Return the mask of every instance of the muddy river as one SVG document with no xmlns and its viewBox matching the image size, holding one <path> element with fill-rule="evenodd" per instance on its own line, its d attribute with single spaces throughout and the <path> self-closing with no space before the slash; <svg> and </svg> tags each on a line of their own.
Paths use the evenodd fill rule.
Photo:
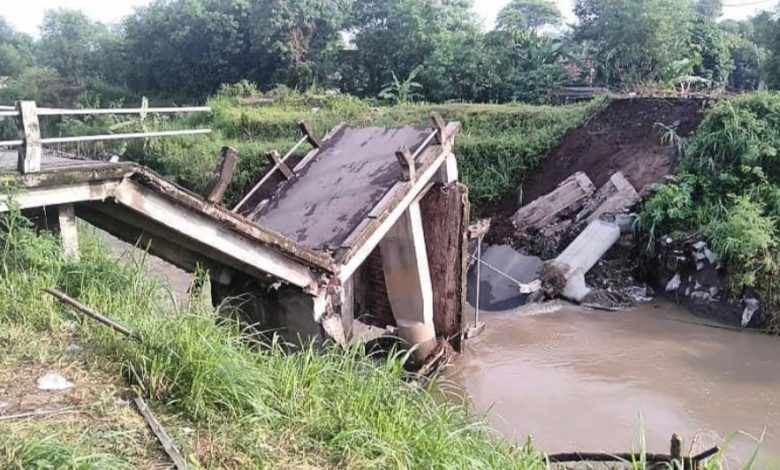
<svg viewBox="0 0 780 470">
<path fill-rule="evenodd" d="M 638 449 L 640 429 L 645 431 L 648 451 L 668 453 L 670 436 L 676 432 L 686 437 L 686 449 L 692 442 L 698 450 L 734 436 L 729 448 L 729 460 L 744 462 L 755 448 L 755 439 L 766 429 L 760 461 L 780 463 L 780 339 L 760 334 L 712 328 L 686 322 L 702 322 L 671 303 L 657 302 L 628 312 L 608 313 L 567 306 L 558 312 L 533 315 L 522 313 L 482 313 L 487 329 L 470 343 L 447 377 L 465 389 L 477 411 L 485 412 L 490 423 L 509 439 L 521 442 L 531 435 L 538 446 L 547 452 L 582 451 L 621 452 Z"/>
</svg>

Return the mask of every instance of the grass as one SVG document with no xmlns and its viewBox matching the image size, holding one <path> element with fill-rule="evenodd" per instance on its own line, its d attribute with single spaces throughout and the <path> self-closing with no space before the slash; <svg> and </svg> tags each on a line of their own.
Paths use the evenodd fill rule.
<svg viewBox="0 0 780 470">
<path fill-rule="evenodd" d="M 322 136 L 341 121 L 355 125 L 397 126 L 402 125 L 430 125 L 429 115 L 431 111 L 439 112 L 447 121 L 456 120 L 462 122 L 462 131 L 456 142 L 455 153 L 459 160 L 461 177 L 469 187 L 472 201 L 481 204 L 490 203 L 517 189 L 551 147 L 555 145 L 566 130 L 580 125 L 605 103 L 604 101 L 560 107 L 517 104 L 498 105 L 453 103 L 441 104 L 404 103 L 392 106 L 378 106 L 373 102 L 349 96 L 293 92 L 282 88 L 275 91 L 275 103 L 262 105 L 242 104 L 242 100 L 253 96 L 234 96 L 233 92 L 215 96 L 207 102 L 213 111 L 211 115 L 203 115 L 182 119 L 149 121 L 124 124 L 105 118 L 97 118 L 88 123 L 69 120 L 62 133 L 88 133 L 95 129 L 119 126 L 125 133 L 133 128 L 177 128 L 199 126 L 212 128 L 213 133 L 207 136 L 156 139 L 145 142 L 133 142 L 118 148 L 104 149 L 123 154 L 124 158 L 142 163 L 196 192 L 203 190 L 208 182 L 222 146 L 228 145 L 238 149 L 239 159 L 233 180 L 225 197 L 225 205 L 232 206 L 262 176 L 267 167 L 266 152 L 274 149 L 283 154 L 301 137 L 296 123 L 303 118 Z M 309 148 L 300 148 L 301 155 Z"/>
<path fill-rule="evenodd" d="M 639 225 L 651 252 L 659 237 L 669 234 L 679 237 L 700 233 L 727 264 L 732 297 L 757 295 L 770 312 L 769 326 L 779 327 L 778 314 L 780 310 L 780 260 L 776 248 L 780 240 L 780 157 L 777 150 L 780 146 L 780 93 L 763 92 L 744 95 L 721 102 L 708 112 L 694 137 L 684 145 L 680 168 L 674 178 L 645 203 Z"/>
<path fill-rule="evenodd" d="M 435 398 L 436 385 L 407 381 L 401 360 L 375 361 L 358 349 L 317 351 L 313 346 L 286 353 L 279 343 L 260 346 L 242 335 L 238 326 L 228 321 L 216 322 L 218 314 L 202 299 L 195 299 L 186 310 L 171 311 L 158 282 L 135 263 L 117 263 L 91 235 L 83 236 L 81 262 L 68 262 L 53 237 L 36 233 L 16 212 L 4 218 L 0 232 L 0 328 L 3 332 L 3 371 L 12 370 L 14 363 L 36 361 L 44 368 L 52 367 L 78 377 L 76 390 L 84 391 L 87 381 L 59 357 L 63 344 L 73 340 L 84 347 L 83 369 L 101 371 L 104 378 L 113 377 L 115 390 L 130 387 L 148 399 L 179 439 L 189 459 L 206 468 L 285 468 L 545 468 L 544 456 L 530 447 L 517 448 L 507 444 L 462 405 Z M 102 467 L 108 458 L 129 459 L 127 463 L 136 467 L 144 457 L 120 454 L 114 446 L 101 447 L 95 426 L 88 425 L 45 440 L 29 425 L 1 438 L 0 466 L 27 466 L 36 459 L 69 462 L 70 468 Z M 106 328 L 74 314 L 40 292 L 41 287 L 57 287 L 140 333 L 143 344 L 127 340 Z M 188 437 L 177 431 L 184 422 L 197 431 Z M 126 431 L 135 442 L 142 440 L 137 429 Z"/>
</svg>

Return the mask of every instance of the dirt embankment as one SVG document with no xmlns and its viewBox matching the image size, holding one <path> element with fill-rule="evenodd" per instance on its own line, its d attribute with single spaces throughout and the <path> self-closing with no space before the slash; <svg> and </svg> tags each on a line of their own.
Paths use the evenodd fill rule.
<svg viewBox="0 0 780 470">
<path fill-rule="evenodd" d="M 694 98 L 643 98 L 616 99 L 591 118 L 584 126 L 570 130 L 544 160 L 539 169 L 527 177 L 522 193 L 522 204 L 526 204 L 555 189 L 557 185 L 577 171 L 585 172 L 597 188 L 605 184 L 614 173 L 621 171 L 642 196 L 649 184 L 661 182 L 676 169 L 678 154 L 677 146 L 663 141 L 663 126 L 673 129 L 681 137 L 688 137 L 695 131 L 703 118 L 708 101 Z M 493 217 L 491 232 L 488 238 L 491 243 L 512 243 L 515 232 L 510 220 L 511 215 L 518 209 L 519 194 L 512 194 L 496 206 L 476 209 L 479 217 Z"/>
<path fill-rule="evenodd" d="M 697 99 L 641 98 L 615 100 L 582 127 L 569 131 L 546 159 L 538 172 L 530 178 L 523 188 L 523 203 L 527 203 L 551 191 L 568 176 L 578 171 L 584 171 L 597 187 L 603 186 L 614 172 L 622 172 L 637 190 L 642 190 L 646 185 L 660 181 L 675 169 L 678 155 L 676 147 L 662 142 L 662 125 L 672 128 L 680 137 L 688 137 L 695 131 L 702 119 L 706 101 Z"/>
</svg>

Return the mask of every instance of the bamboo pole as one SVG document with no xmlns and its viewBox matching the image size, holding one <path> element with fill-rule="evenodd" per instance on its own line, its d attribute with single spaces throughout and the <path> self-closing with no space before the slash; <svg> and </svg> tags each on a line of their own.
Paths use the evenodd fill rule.
<svg viewBox="0 0 780 470">
<path fill-rule="evenodd" d="M 141 343 L 141 337 L 136 333 L 131 331 L 122 325 L 106 317 L 62 292 L 56 289 L 44 288 L 43 291 L 59 300 L 59 301 L 68 305 L 87 316 L 109 327 L 115 331 L 120 333 Z"/>
</svg>

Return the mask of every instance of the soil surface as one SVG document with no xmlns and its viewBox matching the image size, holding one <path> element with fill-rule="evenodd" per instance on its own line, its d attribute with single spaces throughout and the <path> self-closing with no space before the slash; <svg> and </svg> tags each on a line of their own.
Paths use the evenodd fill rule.
<svg viewBox="0 0 780 470">
<path fill-rule="evenodd" d="M 696 98 L 642 98 L 616 99 L 590 119 L 585 125 L 567 132 L 559 143 L 544 160 L 540 168 L 531 174 L 523 186 L 522 204 L 526 204 L 556 188 L 558 184 L 577 171 L 584 171 L 597 187 L 604 185 L 615 172 L 621 171 L 641 195 L 645 196 L 648 185 L 661 182 L 676 169 L 678 154 L 677 146 L 662 143 L 663 129 L 658 123 L 673 129 L 680 137 L 689 137 L 697 128 L 708 105 L 708 100 Z M 494 205 L 474 208 L 476 217 L 492 217 L 491 229 L 485 240 L 492 244 L 509 244 L 526 253 L 536 253 L 528 246 L 532 243 L 527 234 L 517 232 L 511 222 L 511 217 L 520 205 L 519 194 L 510 194 Z"/>
<path fill-rule="evenodd" d="M 639 192 L 649 184 L 659 182 L 676 168 L 678 152 L 676 146 L 662 143 L 663 125 L 673 129 L 680 137 L 689 137 L 701 122 L 707 101 L 700 99 L 653 98 L 616 99 L 583 126 L 568 132 L 557 147 L 548 155 L 539 171 L 534 174 L 523 187 L 523 204 L 527 203 L 555 189 L 558 184 L 577 171 L 585 172 L 598 188 L 606 183 L 612 174 L 620 170 Z"/>
</svg>

